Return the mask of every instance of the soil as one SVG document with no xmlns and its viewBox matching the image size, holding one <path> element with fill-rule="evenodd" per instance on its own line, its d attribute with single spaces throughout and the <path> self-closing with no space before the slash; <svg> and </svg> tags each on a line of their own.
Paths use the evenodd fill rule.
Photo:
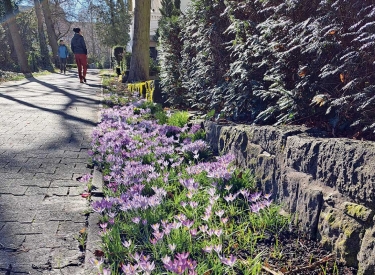
<svg viewBox="0 0 375 275">
<path fill-rule="evenodd" d="M 274 274 L 281 275 L 285 274 L 302 275 L 327 275 L 331 274 L 340 275 L 353 275 L 357 274 L 357 270 L 352 267 L 345 266 L 345 264 L 339 261 L 334 253 L 326 249 L 318 242 L 310 239 L 302 233 L 297 230 L 284 231 L 276 238 L 271 236 L 263 241 L 258 243 L 257 252 L 264 252 L 263 261 L 263 274 Z"/>
</svg>

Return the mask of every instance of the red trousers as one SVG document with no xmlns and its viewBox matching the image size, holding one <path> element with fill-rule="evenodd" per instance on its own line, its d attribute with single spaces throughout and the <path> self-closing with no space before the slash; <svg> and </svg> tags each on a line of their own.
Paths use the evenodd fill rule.
<svg viewBox="0 0 375 275">
<path fill-rule="evenodd" d="M 79 77 L 80 81 L 82 82 L 85 77 L 86 79 L 87 65 L 87 55 L 85 54 L 75 54 L 75 58 L 77 65 Z"/>
</svg>

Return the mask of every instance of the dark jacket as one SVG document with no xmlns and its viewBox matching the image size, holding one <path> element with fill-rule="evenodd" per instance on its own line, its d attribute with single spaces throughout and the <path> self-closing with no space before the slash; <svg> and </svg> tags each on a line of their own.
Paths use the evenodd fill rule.
<svg viewBox="0 0 375 275">
<path fill-rule="evenodd" d="M 77 33 L 75 33 L 74 36 L 71 41 L 71 48 L 74 54 L 87 54 L 87 50 L 85 42 L 83 36 Z"/>
</svg>

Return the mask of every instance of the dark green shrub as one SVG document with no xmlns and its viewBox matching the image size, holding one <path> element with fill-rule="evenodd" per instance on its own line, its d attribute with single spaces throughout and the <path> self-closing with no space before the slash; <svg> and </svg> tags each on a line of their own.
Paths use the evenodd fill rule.
<svg viewBox="0 0 375 275">
<path fill-rule="evenodd" d="M 191 2 L 191 7 L 187 12 L 183 24 L 184 27 L 181 32 L 182 41 L 183 41 L 181 68 L 181 76 L 180 80 L 183 88 L 187 89 L 187 99 L 192 107 L 200 109 L 215 109 L 219 114 L 225 101 L 225 96 L 227 92 L 228 84 L 225 78 L 225 73 L 228 71 L 231 58 L 226 43 L 230 39 L 231 35 L 226 35 L 225 31 L 228 27 L 230 23 L 229 19 L 224 16 L 220 16 L 226 9 L 224 1 L 212 0 L 196 0 Z"/>
<path fill-rule="evenodd" d="M 167 123 L 168 119 L 168 117 L 164 111 L 159 111 L 154 114 L 155 119 L 159 122 L 158 123 L 162 125 Z"/>
<path fill-rule="evenodd" d="M 373 1 L 345 0 L 322 1 L 316 0 L 247 0 L 239 1 L 193 0 L 190 8 L 184 17 L 171 19 L 164 26 L 177 33 L 169 40 L 161 35 L 161 45 L 164 49 L 162 60 L 161 82 L 172 103 L 198 108 L 206 111 L 215 110 L 215 117 L 222 116 L 234 120 L 263 124 L 302 124 L 327 130 L 333 136 L 341 136 L 374 138 L 375 124 L 373 120 L 375 113 L 375 57 L 374 53 L 375 39 L 375 5 Z"/>
<path fill-rule="evenodd" d="M 161 8 L 162 17 L 160 21 L 157 33 L 158 43 L 158 58 L 160 69 L 159 75 L 160 79 L 160 86 L 162 87 L 163 97 L 167 98 L 167 102 L 176 106 L 185 107 L 187 106 L 186 95 L 187 90 L 182 87 L 180 68 L 182 45 L 182 41 L 180 36 L 181 30 L 181 20 L 180 20 L 178 8 L 172 0 L 162 0 L 162 10 Z"/>
</svg>

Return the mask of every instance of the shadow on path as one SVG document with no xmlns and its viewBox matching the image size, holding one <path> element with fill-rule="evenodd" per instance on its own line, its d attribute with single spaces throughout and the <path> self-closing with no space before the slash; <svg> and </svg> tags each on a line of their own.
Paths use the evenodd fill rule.
<svg viewBox="0 0 375 275">
<path fill-rule="evenodd" d="M 44 86 L 52 90 L 50 93 L 45 93 L 41 96 L 53 93 L 59 93 L 69 98 L 69 103 L 66 104 L 63 110 L 55 110 L 44 107 L 39 106 L 17 98 L 8 94 L 0 93 L 0 97 L 20 104 L 29 107 L 52 113 L 59 115 L 65 119 L 70 120 L 81 122 L 93 126 L 97 124 L 91 121 L 80 118 L 76 116 L 70 115 L 65 112 L 67 110 L 76 103 L 93 104 L 100 104 L 100 100 L 91 99 L 86 97 L 75 95 L 57 87 L 56 85 L 50 84 L 39 79 L 33 78 L 29 78 L 29 82 L 34 82 Z M 101 86 L 97 84 L 91 84 L 90 87 L 100 88 Z M 9 87 L 18 87 L 18 85 L 13 85 Z"/>
</svg>

